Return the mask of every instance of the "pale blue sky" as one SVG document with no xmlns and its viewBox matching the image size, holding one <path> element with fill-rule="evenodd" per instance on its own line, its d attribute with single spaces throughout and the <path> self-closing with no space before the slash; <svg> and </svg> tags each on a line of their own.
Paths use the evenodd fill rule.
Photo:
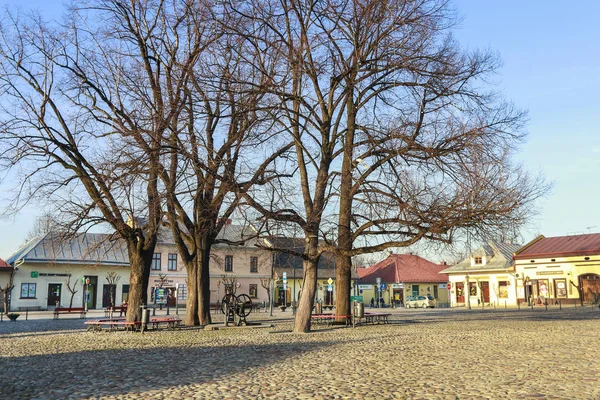
<svg viewBox="0 0 600 400">
<path fill-rule="evenodd" d="M 600 14 L 600 2 L 590 1 L 567 2 L 530 0 L 454 0 L 454 6 L 465 19 L 455 34 L 460 43 L 469 48 L 488 48 L 498 52 L 504 63 L 497 76 L 499 87 L 507 99 L 512 100 L 516 105 L 529 111 L 528 139 L 519 152 L 518 157 L 531 172 L 541 172 L 550 180 L 555 182 L 554 190 L 548 199 L 540 203 L 542 210 L 535 223 L 524 235 L 530 240 L 535 232 L 553 236 L 589 232 L 600 232 L 600 210 L 597 205 L 600 194 L 600 137 L 598 125 L 600 121 L 600 32 L 597 19 Z M 17 248 L 32 225 L 36 212 L 27 210 L 14 221 L 0 221 L 0 257 L 6 259 Z M 38 7 L 50 16 L 59 16 L 62 2 L 54 0 L 0 0 L 1 4 L 19 4 L 23 9 Z"/>
</svg>

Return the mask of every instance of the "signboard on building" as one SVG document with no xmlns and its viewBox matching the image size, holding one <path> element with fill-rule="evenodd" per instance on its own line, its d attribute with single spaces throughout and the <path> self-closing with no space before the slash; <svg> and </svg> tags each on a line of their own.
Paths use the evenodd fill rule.
<svg viewBox="0 0 600 400">
<path fill-rule="evenodd" d="M 350 296 L 350 300 L 351 302 L 355 301 L 359 302 L 363 302 L 363 296 Z"/>
<path fill-rule="evenodd" d="M 37 278 L 38 276 L 38 271 L 31 271 L 31 278 Z"/>
<path fill-rule="evenodd" d="M 373 285 L 358 284 L 358 289 L 363 290 L 371 290 L 373 287 Z"/>
<path fill-rule="evenodd" d="M 390 286 L 394 289 L 402 289 L 404 288 L 404 284 L 402 283 L 395 283 Z"/>
</svg>

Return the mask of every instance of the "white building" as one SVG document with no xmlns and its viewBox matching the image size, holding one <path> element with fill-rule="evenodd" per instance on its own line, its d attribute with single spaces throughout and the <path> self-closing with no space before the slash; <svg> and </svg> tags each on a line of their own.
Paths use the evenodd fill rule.
<svg viewBox="0 0 600 400">
<path fill-rule="evenodd" d="M 522 245 L 496 242 L 489 242 L 476 250 L 467 258 L 454 266 L 444 269 L 439 273 L 448 274 L 451 285 L 451 307 L 473 307 L 489 305 L 503 306 L 507 305 L 516 306 L 517 302 L 516 284 L 513 259 L 513 254 L 520 249 Z"/>
</svg>

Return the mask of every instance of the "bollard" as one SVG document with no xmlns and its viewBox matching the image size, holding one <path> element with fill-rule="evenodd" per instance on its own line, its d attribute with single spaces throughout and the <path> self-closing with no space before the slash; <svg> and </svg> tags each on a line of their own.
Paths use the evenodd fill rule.
<svg viewBox="0 0 600 400">
<path fill-rule="evenodd" d="M 26 312 L 25 319 L 27 322 L 28 318 L 28 313 L 29 309 L 27 308 L 25 310 Z"/>
<path fill-rule="evenodd" d="M 559 302 L 559 310 L 562 310 L 562 303 L 560 299 Z"/>
<path fill-rule="evenodd" d="M 507 303 L 505 300 L 505 309 L 507 309 Z"/>
<path fill-rule="evenodd" d="M 167 303 L 166 314 L 166 315 L 170 315 L 170 311 L 169 306 Z"/>
</svg>

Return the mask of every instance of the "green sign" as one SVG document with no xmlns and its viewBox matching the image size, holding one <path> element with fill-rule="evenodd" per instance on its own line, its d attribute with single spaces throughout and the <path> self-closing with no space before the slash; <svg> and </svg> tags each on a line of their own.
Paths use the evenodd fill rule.
<svg viewBox="0 0 600 400">
<path fill-rule="evenodd" d="M 38 276 L 38 271 L 31 271 L 31 278 L 37 278 Z"/>
<path fill-rule="evenodd" d="M 350 296 L 350 300 L 351 302 L 355 301 L 359 302 L 363 302 L 363 296 Z"/>
</svg>

